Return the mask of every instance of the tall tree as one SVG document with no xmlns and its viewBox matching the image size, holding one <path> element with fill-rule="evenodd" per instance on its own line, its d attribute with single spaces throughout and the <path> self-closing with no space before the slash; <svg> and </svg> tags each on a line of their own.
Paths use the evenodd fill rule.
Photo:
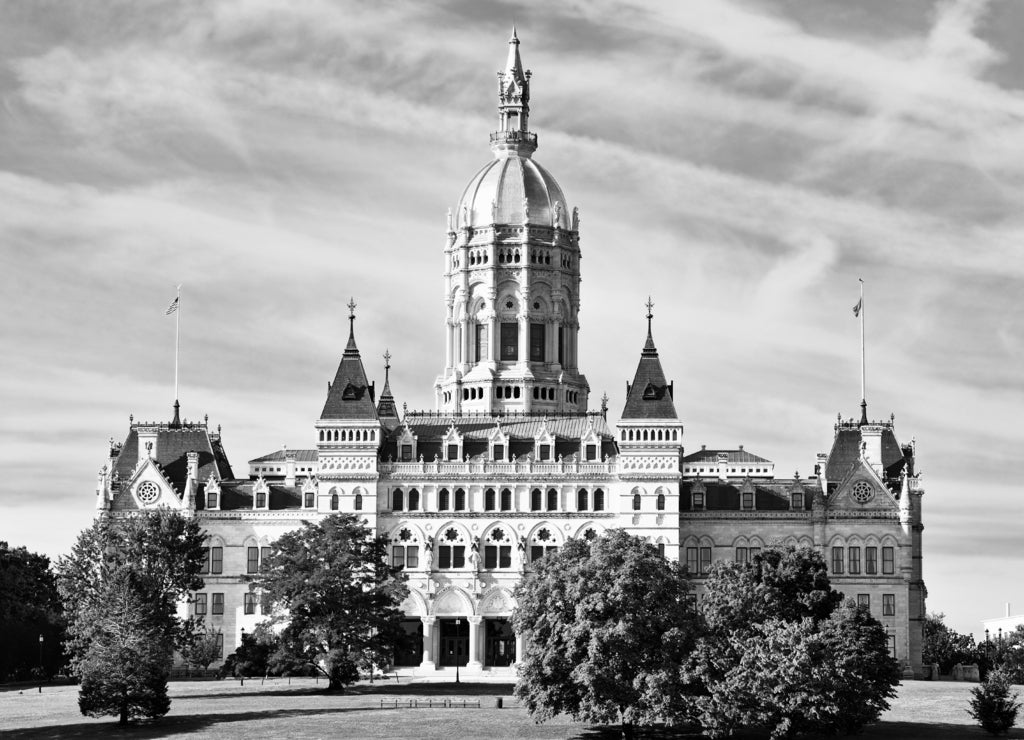
<svg viewBox="0 0 1024 740">
<path fill-rule="evenodd" d="M 694 703 L 695 716 L 711 737 L 725 737 L 738 728 L 753 725 L 769 728 L 773 738 L 789 737 L 801 731 L 854 732 L 886 709 L 899 678 L 898 666 L 889 655 L 885 630 L 869 613 L 850 603 L 841 606 L 842 596 L 831 588 L 822 556 L 814 550 L 791 548 L 765 550 L 748 564 L 721 562 L 712 568 L 706 583 L 707 596 L 702 604 L 703 633 L 686 667 L 690 679 L 703 683 L 703 692 Z"/>
<path fill-rule="evenodd" d="M 46 556 L 28 551 L 25 547 L 11 548 L 7 542 L 0 541 L 0 681 L 28 679 L 39 668 L 42 652 L 42 669 L 45 675 L 52 675 L 63 663 L 64 657 L 60 645 L 64 636 L 63 614 L 55 579 Z M 38 642 L 40 636 L 44 637 L 42 645 Z"/>
<path fill-rule="evenodd" d="M 399 605 L 408 592 L 401 569 L 388 564 L 386 541 L 377 537 L 364 521 L 352 514 L 341 513 L 329 516 L 317 523 L 303 522 L 300 528 L 284 534 L 274 543 L 272 553 L 255 582 L 273 604 L 275 616 L 269 621 L 282 626 L 277 663 L 289 658 L 309 664 L 328 678 L 328 690 L 340 690 L 358 678 L 357 662 L 365 651 L 381 653 L 394 646 L 402 636 Z"/>
<path fill-rule="evenodd" d="M 973 635 L 959 633 L 944 624 L 945 614 L 941 613 L 929 613 L 925 619 L 922 657 L 925 664 L 938 664 L 940 673 L 949 674 L 957 663 L 967 664 L 976 662 L 977 650 Z"/>
<path fill-rule="evenodd" d="M 677 563 L 665 560 L 654 546 L 621 530 L 612 530 L 592 540 L 570 540 L 559 552 L 546 554 L 516 588 L 517 607 L 512 617 L 517 631 L 524 635 L 525 648 L 515 692 L 538 722 L 565 712 L 578 721 L 622 724 L 623 734 L 631 737 L 637 727 L 676 717 L 689 689 L 681 680 L 679 667 L 693 645 L 695 615 L 687 600 L 689 589 L 686 575 Z"/>
<path fill-rule="evenodd" d="M 185 647 L 193 624 L 177 617 L 178 604 L 204 585 L 200 573 L 205 556 L 204 535 L 196 521 L 165 508 L 124 518 L 101 517 L 80 534 L 69 555 L 60 559 L 57 568 L 58 588 L 63 599 L 68 625 L 67 647 L 73 672 L 83 679 L 83 691 L 89 687 L 89 697 L 80 708 L 93 715 L 116 706 L 97 699 L 101 692 L 125 689 L 125 685 L 102 681 L 104 662 L 122 658 L 124 671 L 139 673 L 150 694 L 162 692 L 166 697 L 166 681 L 175 647 Z M 115 713 L 124 721 L 133 716 L 154 716 L 161 703 L 151 697 L 125 715 L 122 702 Z M 105 619 L 111 599 L 116 599 L 121 611 Z"/>
<path fill-rule="evenodd" d="M 148 605 L 143 599 L 144 590 L 137 587 L 134 574 L 130 572 L 116 573 L 100 586 L 104 604 L 86 606 L 92 625 L 90 642 L 78 665 L 80 679 L 79 708 L 83 714 L 96 717 L 107 715 L 118 716 L 120 724 L 126 724 L 130 718 L 143 717 L 155 718 L 166 714 L 170 707 L 167 691 L 167 676 L 173 654 L 172 642 L 164 635 L 157 621 L 151 618 Z"/>
</svg>

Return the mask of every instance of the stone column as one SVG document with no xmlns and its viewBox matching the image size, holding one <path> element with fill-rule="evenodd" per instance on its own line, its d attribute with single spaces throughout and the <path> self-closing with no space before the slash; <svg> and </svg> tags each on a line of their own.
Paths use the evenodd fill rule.
<svg viewBox="0 0 1024 740">
<path fill-rule="evenodd" d="M 436 668 L 433 656 L 435 652 L 433 628 L 437 617 L 430 616 L 428 617 L 420 617 L 424 627 L 423 634 L 423 655 L 420 667 L 426 669 L 432 669 Z"/>
<path fill-rule="evenodd" d="M 468 616 L 469 628 L 469 658 L 467 667 L 476 668 L 482 667 L 482 663 L 479 659 L 479 635 L 482 618 L 481 616 Z"/>
</svg>

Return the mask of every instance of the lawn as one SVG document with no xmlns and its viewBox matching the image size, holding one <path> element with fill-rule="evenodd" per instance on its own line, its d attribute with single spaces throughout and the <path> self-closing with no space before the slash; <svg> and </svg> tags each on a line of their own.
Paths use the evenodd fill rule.
<svg viewBox="0 0 1024 740">
<path fill-rule="evenodd" d="M 247 680 L 244 687 L 236 681 L 178 681 L 170 684 L 171 712 L 159 721 L 120 728 L 114 719 L 90 719 L 78 714 L 76 686 L 45 687 L 40 695 L 35 688 L 0 689 L 0 736 L 7 738 L 89 738 L 99 736 L 134 738 L 225 738 L 286 737 L 290 740 L 333 737 L 358 738 L 413 738 L 420 740 L 456 738 L 580 738 L 594 740 L 619 737 L 616 729 L 577 724 L 563 717 L 537 726 L 512 698 L 510 684 L 361 684 L 342 695 L 325 695 L 311 678 L 291 681 L 276 679 L 263 684 L 258 680 Z M 866 739 L 885 738 L 901 740 L 988 737 L 965 712 L 971 684 L 940 682 L 909 682 L 902 685 L 891 710 L 859 737 Z M 479 700 L 482 708 L 422 708 L 380 709 L 381 700 Z M 698 738 L 697 734 L 662 730 L 649 736 Z M 1010 732 L 1010 738 L 1024 738 L 1024 730 L 1019 727 Z M 502 697 L 505 708 L 497 709 L 495 698 Z"/>
</svg>

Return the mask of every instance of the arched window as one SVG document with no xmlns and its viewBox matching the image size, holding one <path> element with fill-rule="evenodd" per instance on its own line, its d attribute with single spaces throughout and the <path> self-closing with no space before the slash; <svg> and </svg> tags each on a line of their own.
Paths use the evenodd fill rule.
<svg viewBox="0 0 1024 740">
<path fill-rule="evenodd" d="M 455 504 L 454 509 L 457 511 L 464 511 L 466 508 L 466 494 L 465 490 L 460 488 L 455 490 Z"/>
<path fill-rule="evenodd" d="M 580 489 L 577 494 L 577 511 L 584 511 L 588 509 L 588 491 L 585 489 Z"/>
<path fill-rule="evenodd" d="M 207 493 L 206 502 L 206 509 L 216 509 L 218 505 L 218 495 L 215 491 L 211 491 Z"/>
<path fill-rule="evenodd" d="M 542 510 L 542 493 L 540 489 L 533 489 L 531 492 L 531 511 L 538 511 Z"/>
<path fill-rule="evenodd" d="M 314 493 L 310 491 L 304 494 L 304 504 L 305 508 L 313 508 L 315 504 Z"/>
<path fill-rule="evenodd" d="M 485 505 L 484 507 L 486 511 L 495 511 L 497 503 L 495 489 L 490 488 L 485 491 Z"/>
<path fill-rule="evenodd" d="M 354 500 L 354 510 L 359 511 L 363 509 L 363 497 L 361 493 L 356 493 Z"/>
<path fill-rule="evenodd" d="M 665 502 L 666 504 L 665 494 L 659 493 L 656 500 L 656 509 L 660 511 L 665 510 Z"/>
<path fill-rule="evenodd" d="M 500 505 L 501 511 L 511 511 L 512 507 L 512 494 L 510 490 L 506 488 L 501 490 L 500 501 Z"/>
<path fill-rule="evenodd" d="M 407 502 L 409 511 L 418 511 L 420 507 L 420 495 L 417 489 L 411 489 L 408 494 L 408 498 Z"/>
<path fill-rule="evenodd" d="M 319 433 L 319 441 L 325 441 L 325 439 L 324 430 L 320 430 Z"/>
<path fill-rule="evenodd" d="M 337 511 L 339 507 L 339 498 L 337 493 L 332 493 L 330 500 L 330 509 L 333 511 Z"/>
<path fill-rule="evenodd" d="M 438 493 L 438 510 L 445 511 L 450 509 L 450 492 L 446 489 L 441 489 Z"/>
<path fill-rule="evenodd" d="M 557 510 L 558 506 L 558 491 L 553 488 L 547 491 L 547 511 L 553 511 Z"/>
<path fill-rule="evenodd" d="M 400 489 L 395 489 L 392 494 L 392 510 L 397 511 L 401 511 L 404 507 L 404 492 Z"/>
<path fill-rule="evenodd" d="M 594 493 L 594 511 L 603 511 L 605 508 L 605 495 L 603 489 L 596 489 Z"/>
<path fill-rule="evenodd" d="M 339 434 L 338 430 L 334 430 L 333 433 L 333 441 L 339 441 Z"/>
<path fill-rule="evenodd" d="M 634 494 L 632 502 L 632 509 L 635 511 L 641 511 L 641 497 L 639 493 L 636 494 Z"/>
</svg>

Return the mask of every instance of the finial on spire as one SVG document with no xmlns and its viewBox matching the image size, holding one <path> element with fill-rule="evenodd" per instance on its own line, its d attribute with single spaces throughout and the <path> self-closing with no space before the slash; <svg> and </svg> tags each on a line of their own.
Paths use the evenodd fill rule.
<svg viewBox="0 0 1024 740">
<path fill-rule="evenodd" d="M 515 23 L 513 25 L 512 34 L 509 43 L 513 43 L 518 44 L 519 42 L 517 35 L 517 29 Z"/>
<path fill-rule="evenodd" d="M 390 365 L 390 360 L 392 356 L 388 348 L 386 348 L 383 358 L 385 359 L 385 369 L 389 371 Z"/>
<path fill-rule="evenodd" d="M 861 406 L 861 410 L 862 412 L 860 422 L 861 426 L 869 424 L 866 411 L 867 405 L 865 399 L 862 399 Z"/>
<path fill-rule="evenodd" d="M 176 399 L 173 406 L 174 410 L 174 416 L 171 425 L 172 428 L 181 428 L 181 423 L 179 413 L 180 405 L 177 399 Z"/>
<path fill-rule="evenodd" d="M 651 323 L 653 316 L 652 309 L 653 311 L 654 304 L 649 296 L 646 303 L 647 313 L 646 317 L 648 321 L 648 330 L 650 335 L 651 329 Z"/>
<path fill-rule="evenodd" d="M 358 353 L 354 337 L 354 324 L 356 304 L 353 297 L 352 299 L 351 296 L 347 305 L 349 312 L 350 331 L 347 345 L 345 351 L 346 354 Z"/>
</svg>

